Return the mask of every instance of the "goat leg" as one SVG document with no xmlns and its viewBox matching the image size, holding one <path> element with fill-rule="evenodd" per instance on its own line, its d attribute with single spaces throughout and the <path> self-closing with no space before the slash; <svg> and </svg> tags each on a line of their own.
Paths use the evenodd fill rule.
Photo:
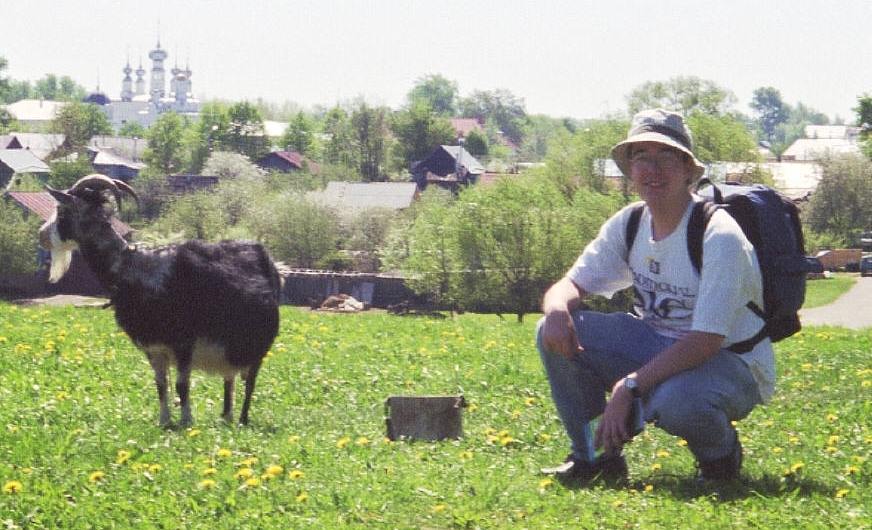
<svg viewBox="0 0 872 530">
<path fill-rule="evenodd" d="M 228 423 L 232 422 L 232 414 L 234 395 L 234 381 L 235 375 L 225 378 L 224 383 L 224 400 L 222 418 Z"/>
<path fill-rule="evenodd" d="M 167 390 L 168 386 L 167 381 L 167 372 L 168 362 L 167 358 L 164 354 L 157 352 L 146 352 L 149 361 L 154 373 L 154 378 L 158 395 L 160 407 L 160 414 L 159 425 L 162 427 L 168 427 L 171 421 L 171 417 L 167 399 Z"/>
<path fill-rule="evenodd" d="M 247 425 L 249 421 L 249 409 L 257 375 L 260 365 L 260 361 L 249 368 L 244 378 L 245 380 L 245 385 L 244 400 L 239 420 L 239 423 L 243 425 Z"/>
<path fill-rule="evenodd" d="M 194 420 L 192 416 L 189 397 L 191 368 L 189 355 L 187 359 L 179 358 L 177 360 L 178 366 L 176 384 L 176 392 L 180 399 L 181 411 L 181 417 L 180 424 L 183 428 L 192 425 Z M 177 357 L 184 357 L 180 355 Z"/>
</svg>

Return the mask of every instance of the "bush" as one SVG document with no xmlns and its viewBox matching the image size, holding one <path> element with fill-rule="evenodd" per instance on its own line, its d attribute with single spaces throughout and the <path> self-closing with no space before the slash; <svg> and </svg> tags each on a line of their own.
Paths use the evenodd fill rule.
<svg viewBox="0 0 872 530">
<path fill-rule="evenodd" d="M 37 271 L 38 235 L 39 219 L 32 215 L 26 219 L 21 211 L 15 206 L 5 201 L 0 201 L 0 272 L 7 274 L 26 274 Z"/>
</svg>

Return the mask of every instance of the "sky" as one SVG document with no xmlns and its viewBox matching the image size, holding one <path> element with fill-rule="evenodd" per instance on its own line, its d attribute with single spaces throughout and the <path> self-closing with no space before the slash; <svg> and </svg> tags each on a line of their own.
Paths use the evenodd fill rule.
<svg viewBox="0 0 872 530">
<path fill-rule="evenodd" d="M 127 57 L 135 69 L 141 58 L 146 71 L 152 66 L 147 56 L 158 40 L 169 54 L 166 67 L 190 65 L 194 95 L 205 99 L 291 101 L 305 107 L 328 106 L 362 97 L 369 103 L 399 108 L 418 79 L 436 73 L 456 82 L 463 97 L 477 90 L 507 89 L 525 102 L 527 113 L 576 118 L 595 118 L 626 110 L 626 95 L 646 81 L 663 81 L 678 76 L 695 76 L 712 81 L 737 95 L 736 110 L 747 113 L 754 89 L 764 86 L 776 87 L 789 105 L 802 104 L 853 123 L 857 97 L 872 90 L 872 1 L 866 0 L 656 0 L 538 0 L 443 0 L 295 1 L 265 0 L 63 0 L 0 0 L 0 55 L 8 59 L 7 77 L 33 81 L 49 73 L 68 75 L 91 91 L 97 87 L 117 100 Z"/>
</svg>

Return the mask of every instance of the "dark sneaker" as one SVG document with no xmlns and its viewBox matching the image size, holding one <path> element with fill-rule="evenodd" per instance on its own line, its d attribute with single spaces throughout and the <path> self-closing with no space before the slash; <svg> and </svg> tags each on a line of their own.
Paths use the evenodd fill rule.
<svg viewBox="0 0 872 530">
<path fill-rule="evenodd" d="M 728 455 L 719 459 L 705 462 L 699 460 L 697 477 L 701 482 L 712 481 L 716 481 L 720 482 L 737 480 L 739 478 L 743 457 L 743 453 L 741 444 L 737 438 L 733 451 Z"/>
<path fill-rule="evenodd" d="M 599 480 L 610 483 L 617 483 L 626 482 L 628 478 L 628 470 L 625 458 L 621 455 L 600 455 L 593 463 L 579 459 L 571 453 L 562 465 L 551 468 L 542 468 L 542 473 L 554 476 L 561 483 L 567 485 L 584 485 Z"/>
</svg>

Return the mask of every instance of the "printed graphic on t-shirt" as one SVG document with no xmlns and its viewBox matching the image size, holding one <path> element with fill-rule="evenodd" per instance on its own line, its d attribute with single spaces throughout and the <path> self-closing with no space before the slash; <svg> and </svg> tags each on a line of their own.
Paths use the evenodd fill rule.
<svg viewBox="0 0 872 530">
<path fill-rule="evenodd" d="M 675 285 L 667 281 L 656 279 L 644 273 L 632 269 L 635 299 L 634 304 L 636 312 L 652 325 L 657 328 L 674 332 L 682 332 L 688 330 L 691 323 L 697 293 L 689 287 Z M 652 264 L 658 262 L 650 261 L 648 270 L 652 270 Z"/>
</svg>

